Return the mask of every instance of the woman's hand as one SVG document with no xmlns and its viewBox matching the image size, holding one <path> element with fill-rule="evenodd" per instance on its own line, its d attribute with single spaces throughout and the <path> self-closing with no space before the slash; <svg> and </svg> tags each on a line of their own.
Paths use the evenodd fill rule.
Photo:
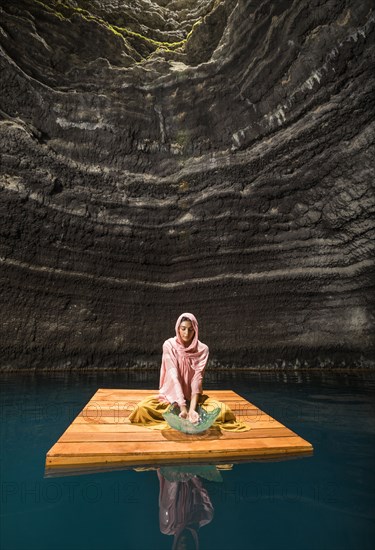
<svg viewBox="0 0 375 550">
<path fill-rule="evenodd" d="M 180 418 L 182 418 L 186 419 L 188 416 L 188 412 L 186 406 L 184 406 L 184 405 L 180 407 L 181 411 L 179 415 Z"/>
<path fill-rule="evenodd" d="M 194 410 L 190 410 L 188 416 L 189 421 L 194 424 L 199 422 L 200 417 L 199 416 L 198 412 Z"/>
</svg>

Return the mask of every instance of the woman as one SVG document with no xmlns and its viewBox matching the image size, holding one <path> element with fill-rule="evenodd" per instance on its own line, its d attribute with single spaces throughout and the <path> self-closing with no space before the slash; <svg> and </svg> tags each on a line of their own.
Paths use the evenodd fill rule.
<svg viewBox="0 0 375 550">
<path fill-rule="evenodd" d="M 149 397 L 140 402 L 128 418 L 133 423 L 138 423 L 152 428 L 163 429 L 168 427 L 162 415 L 172 403 L 177 403 L 180 409 L 180 417 L 187 418 L 193 423 L 199 422 L 199 415 L 196 409 L 198 403 L 207 410 L 211 410 L 219 405 L 222 409 L 214 424 L 224 430 L 237 431 L 243 431 L 250 428 L 243 422 L 237 422 L 235 416 L 227 405 L 211 399 L 202 394 L 202 388 L 203 376 L 209 353 L 208 347 L 198 339 L 198 323 L 194 315 L 190 313 L 183 313 L 178 319 L 175 326 L 176 336 L 165 341 L 163 345 L 163 352 L 158 395 Z"/>
</svg>

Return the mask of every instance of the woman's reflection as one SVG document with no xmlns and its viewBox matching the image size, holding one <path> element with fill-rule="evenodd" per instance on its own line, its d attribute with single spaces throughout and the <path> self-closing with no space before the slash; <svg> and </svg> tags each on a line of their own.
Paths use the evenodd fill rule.
<svg viewBox="0 0 375 550">
<path fill-rule="evenodd" d="M 195 468 L 190 472 L 175 468 L 162 468 L 157 470 L 160 485 L 159 498 L 159 509 L 160 529 L 163 534 L 174 535 L 173 550 L 199 550 L 198 529 L 212 521 L 214 510 L 209 496 Z M 221 480 L 220 474 L 213 465 L 212 467 L 216 472 L 216 476 L 211 474 L 211 480 Z M 210 479 L 207 475 L 208 471 L 206 466 L 202 476 Z"/>
</svg>

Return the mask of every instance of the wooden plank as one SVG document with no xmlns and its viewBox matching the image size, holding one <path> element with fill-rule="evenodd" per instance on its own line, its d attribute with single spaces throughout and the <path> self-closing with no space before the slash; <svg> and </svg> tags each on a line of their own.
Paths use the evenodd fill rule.
<svg viewBox="0 0 375 550">
<path fill-rule="evenodd" d="M 104 442 L 149 441 L 158 441 L 162 442 L 171 439 L 178 439 L 173 437 L 174 431 L 168 429 L 168 434 L 164 435 L 160 430 L 149 430 L 140 432 L 99 432 L 95 434 L 84 432 L 79 432 L 71 433 L 69 430 L 62 435 L 58 442 Z M 249 432 L 217 432 L 213 429 L 212 432 L 208 432 L 207 436 L 193 435 L 186 435 L 186 441 L 206 439 L 210 438 L 223 440 L 228 439 L 250 439 Z M 252 430 L 251 438 L 266 437 L 279 437 L 290 436 L 290 430 L 286 428 L 280 427 L 281 428 L 261 429 Z"/>
<path fill-rule="evenodd" d="M 174 453 L 171 455 L 161 456 L 160 453 L 142 453 L 138 456 L 130 454 L 119 454 L 115 455 L 101 454 L 82 456 L 69 456 L 65 455 L 53 456 L 47 456 L 46 461 L 46 467 L 69 466 L 83 466 L 92 464 L 99 465 L 107 465 L 119 463 L 129 466 L 157 464 L 155 465 L 176 464 L 189 464 L 194 463 L 209 464 L 213 464 L 241 461 L 248 461 L 257 458 L 267 458 L 271 457 L 276 458 L 284 457 L 289 455 L 295 457 L 299 455 L 307 456 L 311 456 L 312 452 L 311 448 L 307 447 L 294 448 L 293 446 L 287 448 L 283 446 L 277 447 L 265 448 L 261 447 L 251 449 L 251 452 L 247 449 L 242 450 L 238 449 L 232 452 L 228 459 L 228 455 L 215 453 L 208 456 L 207 453 L 198 452 L 190 453 Z"/>
<path fill-rule="evenodd" d="M 102 418 L 111 418 L 115 419 L 120 418 L 127 418 L 133 412 L 135 408 L 131 407 L 128 409 L 119 409 L 115 407 L 112 409 L 92 409 L 84 410 L 78 414 L 85 419 L 94 420 Z M 242 408 L 238 409 L 234 407 L 231 409 L 234 414 L 242 419 L 250 418 L 254 416 L 258 416 L 257 409 L 246 409 Z"/>
<path fill-rule="evenodd" d="M 72 423 L 67 430 L 70 433 L 85 433 L 94 434 L 98 432 L 109 433 L 111 432 L 118 433 L 126 432 L 139 433 L 140 431 L 149 432 L 152 430 L 142 426 L 133 424 L 128 421 L 127 422 L 107 423 L 98 423 L 83 421 L 81 417 Z M 252 429 L 267 428 L 284 428 L 285 426 L 272 418 L 271 420 L 261 421 L 256 420 L 248 423 Z"/>
<path fill-rule="evenodd" d="M 173 453 L 184 453 L 191 454 L 195 452 L 212 457 L 213 452 L 225 455 L 231 453 L 228 451 L 238 450 L 238 442 L 235 440 L 210 440 L 208 449 L 207 441 L 203 440 L 175 441 L 165 440 L 161 446 L 159 442 L 142 442 L 112 443 L 108 442 L 104 443 L 100 442 L 64 443 L 57 442 L 52 449 L 48 452 L 48 456 L 59 456 L 69 454 L 72 456 L 101 455 L 138 455 L 144 453 L 158 453 L 161 455 Z M 291 437 L 277 437 L 257 439 L 246 439 L 241 441 L 241 453 L 254 448 L 268 448 L 276 446 L 281 449 L 293 446 L 296 448 L 312 446 L 297 436 Z"/>
<path fill-rule="evenodd" d="M 97 410 L 104 410 L 108 409 L 112 410 L 117 409 L 123 409 L 131 407 L 134 408 L 140 403 L 140 399 L 126 399 L 122 398 L 111 401 L 107 399 L 103 400 L 91 399 L 87 404 L 81 411 L 91 409 L 94 411 Z M 235 407 L 238 409 L 242 408 L 248 410 L 260 410 L 256 406 L 250 403 L 243 399 L 236 399 L 231 398 L 226 400 L 217 400 L 217 406 L 220 406 L 220 403 L 224 403 L 230 407 L 230 408 Z M 215 408 L 214 406 L 211 408 Z"/>
<path fill-rule="evenodd" d="M 85 413 L 80 413 L 72 423 L 89 424 L 116 424 L 120 425 L 122 424 L 129 423 L 128 417 L 130 413 L 123 412 L 122 414 L 113 414 L 113 410 L 112 413 L 102 414 L 100 412 L 96 415 L 88 415 Z M 234 411 L 239 420 L 242 420 L 256 423 L 260 421 L 266 421 L 271 422 L 276 421 L 270 417 L 266 415 L 260 415 L 257 409 L 253 411 L 246 411 L 243 415 L 241 410 L 239 413 Z"/>
<path fill-rule="evenodd" d="M 109 389 L 104 390 L 100 389 L 95 393 L 91 399 L 97 401 L 107 401 L 126 400 L 130 397 L 132 401 L 136 401 L 137 402 L 149 396 L 153 396 L 157 397 L 159 391 L 155 390 L 129 390 Z M 203 393 L 214 399 L 217 399 L 223 401 L 239 399 L 248 402 L 231 390 L 208 390 Z"/>
<path fill-rule="evenodd" d="M 126 398 L 130 396 L 138 396 L 142 398 L 146 397 L 150 395 L 158 395 L 159 392 L 158 389 L 148 389 L 150 390 L 134 389 L 131 390 L 127 389 L 99 389 L 93 394 L 92 398 L 113 400 L 115 398 Z M 235 392 L 231 390 L 217 390 L 207 389 L 203 391 L 203 395 L 208 395 L 211 397 L 219 399 L 232 398 L 239 399 L 237 398 L 244 399 Z"/>
<path fill-rule="evenodd" d="M 60 456 L 46 457 L 46 468 L 52 468 L 53 469 L 63 467 L 67 468 L 78 467 L 84 468 L 94 465 L 98 468 L 104 469 L 113 466 L 118 465 L 129 468 L 141 465 L 150 465 L 157 466 L 183 464 L 219 464 L 228 462 L 228 456 L 221 457 L 217 456 L 208 458 L 204 455 L 197 453 L 188 457 L 181 455 L 174 455 L 160 458 L 160 454 L 150 454 L 145 455 L 143 454 L 135 459 L 133 455 L 115 455 L 109 458 L 108 455 L 101 455 L 80 457 Z M 264 460 L 266 459 L 279 460 L 289 457 L 295 458 L 312 455 L 312 449 L 295 449 L 293 447 L 286 449 L 282 448 L 258 449 L 253 449 L 250 455 L 248 452 L 232 454 L 229 462 L 248 462 L 254 460 Z"/>
</svg>

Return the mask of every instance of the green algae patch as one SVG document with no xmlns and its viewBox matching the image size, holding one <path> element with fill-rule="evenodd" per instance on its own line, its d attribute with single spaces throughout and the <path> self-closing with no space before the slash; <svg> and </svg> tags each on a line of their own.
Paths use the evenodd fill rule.
<svg viewBox="0 0 375 550">
<path fill-rule="evenodd" d="M 125 26 L 120 26 L 112 24 L 101 17 L 94 15 L 87 9 L 81 7 L 71 6 L 58 0 L 53 0 L 47 4 L 39 0 L 31 0 L 42 8 L 47 12 L 62 21 L 72 21 L 73 16 L 77 16 L 89 23 L 93 22 L 100 25 L 106 30 L 122 40 L 125 46 L 128 48 L 134 49 L 137 54 L 146 59 L 156 51 L 182 51 L 192 35 L 202 23 L 202 20 L 196 21 L 184 39 L 172 42 L 156 40 L 133 30 Z"/>
</svg>

